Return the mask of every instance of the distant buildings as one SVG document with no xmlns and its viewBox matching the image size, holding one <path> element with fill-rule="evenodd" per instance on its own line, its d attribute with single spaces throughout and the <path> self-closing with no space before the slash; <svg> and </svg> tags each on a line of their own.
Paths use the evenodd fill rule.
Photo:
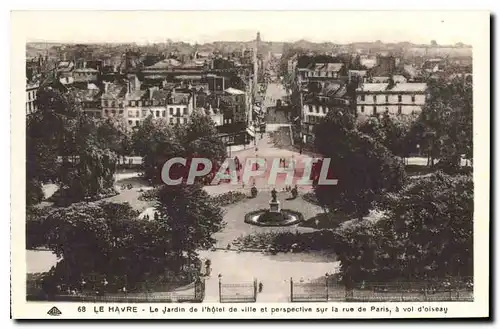
<svg viewBox="0 0 500 329">
<path fill-rule="evenodd" d="M 247 132 L 250 123 L 252 104 L 253 60 L 258 49 L 258 40 L 256 48 L 224 55 L 220 53 L 214 54 L 204 51 L 195 51 L 191 56 L 174 51 L 166 55 L 162 54 L 142 56 L 136 51 L 128 50 L 122 55 L 103 54 L 101 58 L 74 58 L 70 61 L 71 53 L 65 53 L 55 65 L 51 74 L 53 78 L 50 83 L 57 84 L 57 88 L 72 95 L 84 112 L 90 116 L 121 121 L 132 130 L 148 117 L 165 120 L 170 125 L 182 125 L 188 123 L 194 111 L 200 111 L 211 117 L 226 137 L 230 136 L 235 143 L 242 140 L 246 142 L 251 139 Z M 35 102 L 39 83 L 30 77 L 39 77 L 41 57 L 27 61 L 26 67 L 28 80 L 26 90 L 26 113 L 31 113 L 36 110 Z M 144 60 L 149 65 L 143 65 Z"/>
<path fill-rule="evenodd" d="M 349 110 L 352 97 L 349 86 L 353 79 L 357 81 L 358 75 L 362 75 L 362 73 L 357 74 L 353 72 L 350 75 L 345 63 L 341 62 L 339 58 L 320 56 L 309 58 L 305 61 L 300 60 L 296 70 L 296 81 L 299 88 L 298 92 L 301 102 L 300 108 L 301 128 L 300 132 L 302 141 L 311 143 L 314 139 L 314 127 L 329 111 L 341 109 Z"/>
<path fill-rule="evenodd" d="M 298 88 L 295 92 L 294 103 L 300 102 L 301 114 L 295 119 L 301 124 L 300 137 L 303 142 L 311 143 L 314 139 L 314 126 L 320 122 L 330 111 L 350 111 L 360 116 L 377 116 L 383 113 L 388 113 L 392 115 L 406 115 L 420 112 L 425 105 L 427 92 L 427 85 L 422 77 L 421 73 L 425 68 L 420 69 L 415 65 L 404 64 L 399 57 L 388 54 L 380 54 L 376 56 L 370 55 L 342 56 L 335 57 L 324 55 L 306 56 L 288 61 L 288 69 L 295 69 L 295 81 Z"/>
</svg>

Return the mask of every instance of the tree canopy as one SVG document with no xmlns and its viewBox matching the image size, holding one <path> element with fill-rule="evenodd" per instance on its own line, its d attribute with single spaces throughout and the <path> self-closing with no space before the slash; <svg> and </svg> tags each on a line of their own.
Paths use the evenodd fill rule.
<svg viewBox="0 0 500 329">
<path fill-rule="evenodd" d="M 155 184 L 161 184 L 161 171 L 165 162 L 170 158 L 179 157 L 184 157 L 189 159 L 193 157 L 200 157 L 209 159 L 215 163 L 223 162 L 226 156 L 226 152 L 225 147 L 221 139 L 217 135 L 217 131 L 215 125 L 209 116 L 197 113 L 193 113 L 190 121 L 187 125 L 179 126 L 169 126 L 167 122 L 163 120 L 154 119 L 151 117 L 146 118 L 133 135 L 133 143 L 135 151 L 143 157 L 143 166 L 144 176 Z"/>
<path fill-rule="evenodd" d="M 367 214 L 373 202 L 385 192 L 396 191 L 402 187 L 406 176 L 402 162 L 391 154 L 389 150 L 380 143 L 356 129 L 355 117 L 352 113 L 339 109 L 330 111 L 324 120 L 315 126 L 315 145 L 318 152 L 325 158 L 330 158 L 330 170 L 338 181 L 338 185 L 316 185 L 315 190 L 319 202 L 333 211 L 341 211 L 360 218 Z"/>
<path fill-rule="evenodd" d="M 451 166 L 458 167 L 461 155 L 465 155 L 466 158 L 471 159 L 473 150 L 473 114 L 472 81 L 460 78 L 456 78 L 450 81 L 440 79 L 436 81 L 429 81 L 429 91 L 427 100 L 414 129 L 414 141 L 420 144 L 425 153 L 432 159 L 440 159 L 440 162 L 448 162 Z"/>
<path fill-rule="evenodd" d="M 385 213 L 379 221 L 355 221 L 342 226 L 335 231 L 335 248 L 341 262 L 341 272 L 344 278 L 356 282 L 362 281 L 415 280 L 428 278 L 461 277 L 473 276 L 473 184 L 471 176 L 449 176 L 440 172 L 431 176 L 416 180 L 397 193 L 389 195 L 381 207 Z"/>
<path fill-rule="evenodd" d="M 208 195 L 198 185 L 164 186 L 159 192 L 156 208 L 158 215 L 149 220 L 138 218 L 139 213 L 126 204 L 101 202 L 89 203 L 75 203 L 65 208 L 40 209 L 32 208 L 27 214 L 27 247 L 46 246 L 62 259 L 49 274 L 49 281 L 80 288 L 80 282 L 94 276 L 106 277 L 111 286 L 120 288 L 126 285 L 130 288 L 149 279 L 154 281 L 170 272 L 169 280 L 174 281 L 181 278 L 188 279 L 186 275 L 193 277 L 199 268 L 196 250 L 211 247 L 214 241 L 211 235 L 223 227 L 221 210 Z"/>
<path fill-rule="evenodd" d="M 397 116 L 386 113 L 376 117 L 374 116 L 369 117 L 365 120 L 358 120 L 357 129 L 361 132 L 369 136 L 386 147 L 394 155 L 404 158 L 409 156 L 417 152 L 416 143 L 412 134 L 411 135 L 412 129 L 418 119 L 418 115 L 403 115 Z"/>
<path fill-rule="evenodd" d="M 217 232 L 223 228 L 223 214 L 221 209 L 198 184 L 183 184 L 172 186 L 165 185 L 159 190 L 157 202 L 155 208 L 158 214 L 157 219 L 165 226 L 166 236 L 171 241 L 170 250 L 180 256 L 181 252 L 194 252 L 199 249 L 205 249 L 211 247 L 215 242 L 211 235 Z"/>
<path fill-rule="evenodd" d="M 125 154 L 127 140 L 125 132 L 110 122 L 94 119 L 84 114 L 81 110 L 80 104 L 69 94 L 47 86 L 40 89 L 38 93 L 38 111 L 27 116 L 27 155 L 27 205 L 33 204 L 41 201 L 40 187 L 42 183 L 53 182 L 60 186 L 60 192 L 65 196 L 58 199 L 64 203 L 78 202 L 88 198 L 95 198 L 102 194 L 110 193 L 113 189 L 113 176 L 117 160 L 116 153 Z"/>
</svg>

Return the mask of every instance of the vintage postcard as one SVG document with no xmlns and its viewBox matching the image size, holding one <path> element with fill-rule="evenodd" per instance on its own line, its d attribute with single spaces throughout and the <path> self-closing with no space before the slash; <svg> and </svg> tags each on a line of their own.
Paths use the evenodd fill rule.
<svg viewBox="0 0 500 329">
<path fill-rule="evenodd" d="M 12 317 L 16 319 L 154 319 L 448 318 L 489 316 L 489 259 L 490 17 L 488 12 L 320 11 L 178 11 L 27 11 L 12 13 L 12 188 L 11 245 Z"/>
</svg>

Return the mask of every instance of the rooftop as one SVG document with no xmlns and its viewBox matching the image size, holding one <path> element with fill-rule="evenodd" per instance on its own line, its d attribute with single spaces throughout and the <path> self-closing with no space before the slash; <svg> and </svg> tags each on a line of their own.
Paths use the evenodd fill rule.
<svg viewBox="0 0 500 329">
<path fill-rule="evenodd" d="M 107 88 L 107 91 L 102 95 L 102 99 L 113 100 L 117 100 L 124 97 L 127 91 L 127 89 L 126 85 L 122 84 L 114 83 L 110 83 Z"/>
<path fill-rule="evenodd" d="M 343 63 L 316 63 L 314 66 L 314 71 L 320 71 L 333 72 L 337 72 L 341 70 L 344 65 Z"/>
<path fill-rule="evenodd" d="M 147 79 L 161 80 L 165 80 L 165 76 L 156 74 L 151 74 L 153 75 L 145 75 L 144 78 Z"/>
<path fill-rule="evenodd" d="M 69 61 L 62 61 L 58 64 L 58 68 L 68 68 L 72 63 Z"/>
<path fill-rule="evenodd" d="M 412 77 L 414 77 L 418 75 L 418 70 L 412 65 L 404 65 L 404 71 Z"/>
<path fill-rule="evenodd" d="M 129 100 L 140 100 L 145 96 L 146 92 L 146 90 L 135 90 L 130 93 L 127 93 L 126 95 L 126 99 Z"/>
<path fill-rule="evenodd" d="M 245 93 L 245 92 L 238 89 L 233 88 L 229 88 L 225 90 L 225 92 L 230 94 L 233 95 L 244 95 Z"/>
<path fill-rule="evenodd" d="M 394 85 L 391 89 L 388 89 L 389 85 L 388 83 L 366 83 L 362 85 L 362 87 L 357 89 L 358 92 L 382 92 L 386 91 L 397 92 L 424 92 L 427 88 L 427 84 L 423 83 L 398 83 Z"/>
<path fill-rule="evenodd" d="M 87 101 L 89 102 L 98 100 L 97 96 L 100 94 L 100 90 L 90 89 L 74 89 L 73 94 L 77 100 L 82 101 Z"/>
<path fill-rule="evenodd" d="M 91 68 L 77 68 L 79 69 L 75 69 L 74 72 L 83 72 L 94 73 L 98 73 L 98 70 Z"/>
<path fill-rule="evenodd" d="M 363 76 L 367 74 L 367 70 L 349 70 L 349 73 L 356 75 L 358 75 Z"/>
<path fill-rule="evenodd" d="M 413 92 L 422 92 L 426 91 L 427 87 L 427 83 L 398 83 L 391 89 L 394 91 Z"/>
<path fill-rule="evenodd" d="M 171 59 L 166 59 L 156 63 L 152 65 L 145 68 L 145 70 L 147 70 L 154 69 L 152 70 L 167 69 L 173 67 L 178 67 L 182 64 L 180 62 L 174 59 L 170 58 Z"/>
<path fill-rule="evenodd" d="M 207 51 L 201 51 L 196 54 L 200 57 L 208 57 L 212 55 L 212 53 Z"/>
<path fill-rule="evenodd" d="M 170 91 L 168 90 L 160 89 L 162 90 L 154 90 L 152 93 L 152 97 L 151 95 L 152 100 L 163 101 L 167 100 L 168 99 L 170 95 Z"/>
<path fill-rule="evenodd" d="M 63 77 L 59 79 L 60 83 L 64 85 L 71 84 L 74 82 L 74 78 L 72 77 Z"/>
<path fill-rule="evenodd" d="M 186 104 L 188 103 L 190 98 L 190 94 L 184 93 L 172 93 L 170 98 L 170 102 L 168 103 L 175 104 Z"/>
<path fill-rule="evenodd" d="M 187 75 L 178 75 L 180 76 L 176 76 L 175 79 L 182 80 L 201 80 L 202 78 L 202 76 L 200 75 L 195 75 L 191 76 Z"/>
<path fill-rule="evenodd" d="M 390 79 L 390 77 L 386 76 L 375 76 L 371 78 L 372 82 L 375 83 L 384 83 L 389 81 Z"/>
</svg>

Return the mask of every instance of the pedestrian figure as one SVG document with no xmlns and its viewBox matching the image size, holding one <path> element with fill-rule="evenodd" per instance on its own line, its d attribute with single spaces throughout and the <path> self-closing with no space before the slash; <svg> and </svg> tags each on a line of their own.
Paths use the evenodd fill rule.
<svg viewBox="0 0 500 329">
<path fill-rule="evenodd" d="M 261 293 L 263 289 L 263 285 L 262 282 L 259 282 L 258 288 L 258 292 Z"/>
</svg>

